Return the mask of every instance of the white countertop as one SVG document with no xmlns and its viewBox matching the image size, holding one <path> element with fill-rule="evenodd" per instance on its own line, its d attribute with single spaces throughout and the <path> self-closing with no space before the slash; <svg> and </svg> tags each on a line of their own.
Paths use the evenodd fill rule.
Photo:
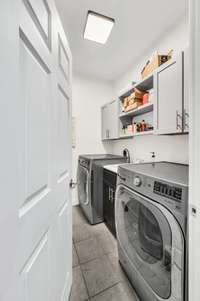
<svg viewBox="0 0 200 301">
<path fill-rule="evenodd" d="M 123 164 L 122 162 L 121 164 L 117 164 L 105 165 L 104 167 L 105 169 L 113 172 L 117 174 L 118 168 L 118 166 Z"/>
<path fill-rule="evenodd" d="M 102 166 L 107 170 L 108 170 L 117 174 L 118 170 L 118 168 L 120 165 L 129 164 L 133 164 L 148 163 L 152 163 L 152 161 L 150 162 L 151 161 L 147 162 L 141 161 L 142 162 L 134 161 L 135 162 L 128 163 L 112 164 Z"/>
</svg>

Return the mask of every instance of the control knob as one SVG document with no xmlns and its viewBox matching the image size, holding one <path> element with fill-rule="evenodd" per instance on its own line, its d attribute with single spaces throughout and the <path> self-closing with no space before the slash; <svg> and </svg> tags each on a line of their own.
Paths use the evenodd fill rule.
<svg viewBox="0 0 200 301">
<path fill-rule="evenodd" d="M 137 176 L 134 178 L 134 184 L 137 188 L 138 187 L 142 184 L 141 178 Z"/>
</svg>

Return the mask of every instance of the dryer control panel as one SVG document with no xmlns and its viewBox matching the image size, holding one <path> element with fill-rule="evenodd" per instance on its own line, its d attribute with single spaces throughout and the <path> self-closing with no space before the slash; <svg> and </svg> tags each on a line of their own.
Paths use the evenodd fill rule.
<svg viewBox="0 0 200 301">
<path fill-rule="evenodd" d="M 169 198 L 178 202 L 181 202 L 182 198 L 182 189 L 178 187 L 165 184 L 161 182 L 157 181 L 155 181 L 154 184 L 154 190 L 153 188 L 154 193 L 155 193 L 162 196 Z"/>
</svg>

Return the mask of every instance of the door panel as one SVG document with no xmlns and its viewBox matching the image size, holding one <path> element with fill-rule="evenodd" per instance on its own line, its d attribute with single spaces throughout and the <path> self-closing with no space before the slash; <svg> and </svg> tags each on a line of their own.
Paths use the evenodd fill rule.
<svg viewBox="0 0 200 301">
<path fill-rule="evenodd" d="M 23 288 L 24 288 L 24 301 L 36 301 L 34 300 L 40 301 L 49 300 L 50 292 L 50 287 L 49 276 L 50 278 L 49 269 L 49 252 L 48 237 L 46 234 L 42 239 L 39 244 L 36 248 L 26 264 L 20 276 Z"/>
<path fill-rule="evenodd" d="M 108 115 L 108 109 L 107 105 L 101 108 L 102 127 L 102 140 L 108 139 L 108 119 L 107 121 Z"/>
<path fill-rule="evenodd" d="M 25 135 L 25 147 L 26 189 L 25 196 L 27 202 L 31 201 L 33 197 L 35 197 L 46 189 L 48 188 L 48 153 L 49 147 L 48 142 L 49 120 L 49 116 L 48 104 L 50 96 L 49 90 L 50 84 L 50 76 L 49 74 L 40 61 L 40 59 L 33 54 L 34 50 L 31 52 L 21 39 L 20 44 L 20 68 L 21 80 L 23 87 L 21 90 L 21 98 L 24 102 L 25 108 L 26 123 L 25 126 L 26 130 Z"/>
<path fill-rule="evenodd" d="M 109 104 L 109 118 L 108 122 L 109 126 L 109 139 L 114 139 L 118 138 L 119 133 L 118 116 L 118 101 L 113 101 L 113 102 Z"/>
<path fill-rule="evenodd" d="M 20 233 L 20 267 L 24 264 L 48 228 L 53 210 L 52 201 L 52 188 L 50 184 L 52 175 L 52 170 L 50 166 L 50 157 L 51 143 L 49 134 L 51 126 L 50 122 L 51 102 L 51 77 L 50 67 L 47 63 L 40 55 L 40 47 L 32 44 L 21 28 L 19 34 L 19 51 L 20 97 L 23 113 L 23 120 L 21 124 L 21 140 L 23 143 L 23 150 L 21 158 L 23 169 L 21 174 L 24 178 L 21 189 L 22 192 L 19 207 Z"/>
<path fill-rule="evenodd" d="M 57 108 L 58 112 L 57 112 L 58 134 L 58 171 L 59 177 L 58 181 L 61 181 L 63 177 L 68 175 L 69 169 L 69 165 L 70 167 L 69 158 L 65 155 L 69 153 L 69 144 L 67 138 L 70 137 L 70 101 L 68 96 L 67 95 L 59 85 L 58 87 L 58 99 Z"/>
<path fill-rule="evenodd" d="M 33 13 L 31 14 L 34 14 L 35 18 L 37 17 L 39 23 L 42 28 L 46 34 L 47 35 L 48 35 L 48 31 L 49 27 L 48 19 L 49 15 L 46 1 L 42 0 L 24 0 L 24 2 L 27 2 L 30 8 L 30 11 L 32 8 Z"/>
<path fill-rule="evenodd" d="M 117 139 L 119 135 L 118 113 L 118 101 L 112 101 L 112 102 L 107 104 L 101 108 L 102 122 L 102 140 L 111 139 Z"/>
<path fill-rule="evenodd" d="M 66 38 L 57 14 L 53 0 L 24 0 L 19 2 L 18 10 L 20 18 L 19 31 L 17 35 L 19 44 L 19 103 L 20 117 L 18 122 L 19 130 L 20 165 L 19 170 L 20 179 L 18 207 L 17 216 L 18 216 L 19 232 L 18 238 L 19 244 L 18 272 L 20 275 L 18 289 L 20 296 L 16 301 L 59 301 L 68 299 L 72 281 L 72 260 L 71 251 L 72 247 L 71 214 L 71 194 L 69 190 L 69 183 L 71 176 L 71 56 Z M 60 70 L 59 61 L 65 71 L 65 74 Z M 62 48 L 59 52 L 60 46 L 58 36 L 62 42 Z M 68 56 L 66 61 L 64 55 Z"/>
<path fill-rule="evenodd" d="M 50 49 L 51 47 L 51 14 L 48 3 L 46 0 L 23 0 L 25 6 L 40 34 L 44 41 L 47 45 Z"/>
<path fill-rule="evenodd" d="M 63 42 L 59 34 L 58 36 L 59 52 L 59 66 L 66 80 L 69 81 L 70 77 L 70 67 L 69 58 L 67 52 L 67 51 L 64 46 Z"/>
<path fill-rule="evenodd" d="M 64 301 L 69 294 L 70 289 L 70 285 L 72 281 L 72 275 L 71 270 L 72 268 L 70 263 L 72 259 L 72 248 L 71 231 L 72 233 L 71 220 L 72 220 L 71 211 L 70 207 L 71 205 L 69 201 L 65 201 L 63 206 L 60 209 L 52 227 L 51 232 L 50 246 L 51 252 L 51 258 L 53 258 L 52 274 L 55 286 L 55 289 L 52 296 L 50 300 L 54 301 L 57 300 L 62 300 Z M 65 230 L 68 229 L 68 231 Z"/>
<path fill-rule="evenodd" d="M 71 254 L 72 244 L 70 238 L 71 230 L 68 234 L 65 229 L 69 229 L 71 227 L 70 224 L 71 219 L 70 216 L 69 207 L 68 209 L 69 204 L 67 202 L 60 211 L 58 218 L 58 236 L 59 240 L 57 246 L 61 246 L 60 247 L 58 251 L 59 258 L 58 267 L 57 273 L 60 285 L 60 290 L 59 290 L 62 294 L 60 295 L 64 295 L 64 290 L 66 287 L 67 279 L 72 276 L 71 275 L 71 267 L 69 264 L 70 261 L 68 261 L 69 257 L 71 258 Z"/>
<path fill-rule="evenodd" d="M 0 52 L 0 59 L 1 101 L 2 105 L 0 122 L 1 140 L 1 168 L 0 172 L 1 184 L 0 227 L 1 242 L 0 271 L 0 301 L 61 301 L 68 300 L 72 282 L 72 238 L 71 195 L 69 186 L 71 175 L 71 83 L 72 59 L 68 44 L 53 0 L 8 0 L 0 2 L 0 24 L 3 29 L 0 33 L 2 44 Z"/>
<path fill-rule="evenodd" d="M 155 128 L 157 134 L 166 134 L 181 133 L 183 124 L 182 123 L 183 96 L 183 57 L 182 53 L 173 60 L 173 61 L 162 67 L 155 73 L 155 88 L 156 92 L 155 113 L 156 117 Z"/>
<path fill-rule="evenodd" d="M 189 83 L 189 73 L 190 63 L 189 58 L 190 60 L 189 53 L 189 48 L 187 48 L 184 52 L 184 110 L 183 114 L 184 124 L 184 132 L 189 132 L 190 123 L 189 116 L 189 99 L 190 95 L 189 88 L 190 90 Z"/>
<path fill-rule="evenodd" d="M 17 126 L 19 118 L 19 114 L 17 97 L 18 89 L 18 63 L 17 59 L 18 55 L 18 27 L 16 26 L 18 16 L 17 12 L 18 8 L 18 1 L 7 0 L 7 1 L 0 1 L 0 22 L 2 30 L 0 32 L 1 43 L 0 52 L 0 80 L 1 84 L 0 95 L 1 100 L 0 123 L 1 148 L 0 151 L 0 180 L 1 178 L 0 195 L 1 199 L 0 206 L 0 235 L 1 239 L 0 258 L 0 300 L 10 301 L 13 300 L 11 291 L 14 287 L 16 283 L 18 275 L 18 263 L 16 259 L 16 252 L 18 248 L 19 225 L 18 224 L 18 211 L 17 211 L 19 200 L 19 180 L 17 167 L 16 163 L 19 155 L 18 140 L 18 130 Z"/>
</svg>

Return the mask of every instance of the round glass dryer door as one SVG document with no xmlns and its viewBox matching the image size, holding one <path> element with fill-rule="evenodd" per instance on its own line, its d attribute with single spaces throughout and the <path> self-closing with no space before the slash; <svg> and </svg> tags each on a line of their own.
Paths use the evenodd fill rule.
<svg viewBox="0 0 200 301">
<path fill-rule="evenodd" d="M 89 183 L 89 174 L 88 170 L 84 167 L 80 165 L 79 164 L 77 177 L 78 195 L 80 204 L 87 205 L 88 205 L 89 201 L 88 189 Z"/>
<path fill-rule="evenodd" d="M 171 294 L 171 286 L 172 278 L 171 280 L 172 258 L 172 235 L 170 226 L 166 218 L 160 210 L 150 202 L 147 201 L 136 193 L 128 189 L 123 188 L 118 191 L 116 206 L 117 234 L 119 243 L 136 269 L 156 294 L 158 296 L 163 299 L 168 299 Z"/>
</svg>

